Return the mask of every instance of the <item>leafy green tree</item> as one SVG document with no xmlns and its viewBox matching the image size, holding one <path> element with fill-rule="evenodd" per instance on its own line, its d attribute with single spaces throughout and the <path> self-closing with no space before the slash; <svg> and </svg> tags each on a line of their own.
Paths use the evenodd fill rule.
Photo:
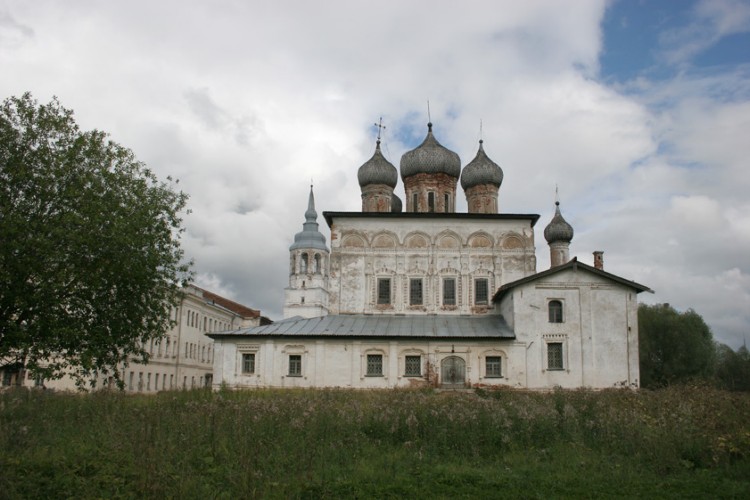
<svg viewBox="0 0 750 500">
<path fill-rule="evenodd" d="M 130 358 L 146 360 L 145 342 L 163 335 L 170 325 L 170 308 L 178 302 L 181 287 L 191 276 L 180 247 L 181 217 L 188 196 L 159 179 L 126 148 L 114 143 L 101 131 L 80 131 L 71 112 L 55 100 L 41 105 L 28 94 L 3 101 L 0 117 L 0 365 L 16 363 L 46 378 L 55 378 L 67 371 L 81 383 L 95 375 L 117 375 L 116 365 Z"/>
<path fill-rule="evenodd" d="M 641 385 L 647 388 L 660 387 L 675 383 L 684 382 L 694 379 L 711 379 L 714 370 L 715 352 L 712 332 L 701 316 L 692 309 L 680 313 L 667 304 L 650 306 L 642 304 L 638 309 L 639 327 L 639 342 Z"/>
<path fill-rule="evenodd" d="M 750 391 L 750 353 L 745 346 L 740 347 L 737 351 L 732 350 L 730 347 L 724 344 L 718 344 L 716 348 L 717 352 L 716 373 L 717 381 L 720 387 L 726 389 L 734 391 Z"/>
</svg>

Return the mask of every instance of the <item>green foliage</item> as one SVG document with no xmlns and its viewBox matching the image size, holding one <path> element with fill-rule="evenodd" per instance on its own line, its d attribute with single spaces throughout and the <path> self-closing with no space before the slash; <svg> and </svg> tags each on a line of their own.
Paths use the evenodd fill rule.
<svg viewBox="0 0 750 500">
<path fill-rule="evenodd" d="M 103 131 L 80 131 L 71 112 L 54 99 L 48 104 L 38 104 L 29 94 L 4 100 L 0 109 L 0 235 L 0 359 L 3 364 L 15 362 L 47 378 L 57 376 L 65 369 L 81 380 L 111 372 L 118 363 L 132 356 L 146 358 L 142 343 L 165 332 L 170 324 L 170 307 L 178 301 L 180 284 L 189 277 L 189 266 L 183 263 L 178 235 L 182 232 L 180 214 L 188 197 L 162 182 L 127 149 L 109 140 Z"/>
<path fill-rule="evenodd" d="M 699 314 L 691 309 L 681 313 L 668 305 L 642 305 L 638 308 L 639 330 L 639 343 L 641 386 L 647 388 L 661 387 L 676 383 L 682 383 L 695 379 L 709 380 L 713 377 L 715 358 L 713 337 L 710 329 Z"/>
<path fill-rule="evenodd" d="M 729 347 L 723 344 L 717 344 L 716 349 L 717 354 L 716 371 L 717 384 L 723 388 L 734 391 L 750 391 L 750 353 L 745 346 L 740 347 L 736 352 Z"/>
<path fill-rule="evenodd" d="M 339 498 L 426 497 L 447 498 L 500 498 L 693 497 L 747 497 L 750 493 L 750 395 L 700 387 L 677 386 L 657 391 L 557 391 L 553 393 L 483 391 L 482 395 L 428 391 L 264 390 L 239 392 L 179 391 L 144 397 L 104 391 L 84 396 L 52 394 L 48 391 L 17 391 L 0 393 L 0 490 L 5 498 Z"/>
</svg>

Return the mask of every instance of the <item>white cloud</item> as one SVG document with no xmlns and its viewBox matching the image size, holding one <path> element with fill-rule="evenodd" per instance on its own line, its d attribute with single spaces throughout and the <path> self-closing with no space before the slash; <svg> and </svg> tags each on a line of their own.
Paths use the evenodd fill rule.
<svg viewBox="0 0 750 500">
<path fill-rule="evenodd" d="M 425 137 L 428 99 L 437 138 L 468 162 L 476 152 L 481 119 L 486 152 L 506 171 L 500 198 L 501 211 L 541 213 L 536 235 L 540 271 L 550 264 L 541 231 L 552 216 L 555 184 L 559 184 L 564 216 L 577 230 L 570 252 L 590 261 L 591 250 L 605 250 L 607 270 L 655 288 L 656 294 L 645 299 L 694 308 L 706 317 L 720 339 L 736 344 L 747 327 L 750 232 L 747 198 L 749 177 L 745 173 L 750 87 L 747 68 L 735 67 L 722 74 L 681 74 L 671 81 L 657 82 L 642 78 L 617 88 L 597 79 L 605 1 L 457 2 L 278 2 L 24 2 L 11 0 L 0 14 L 0 65 L 7 76 L 0 80 L 2 97 L 30 91 L 43 102 L 55 94 L 74 111 L 81 127 L 105 129 L 163 177 L 173 174 L 190 197 L 184 248 L 195 261 L 199 283 L 279 319 L 287 279 L 288 246 L 302 226 L 310 181 L 314 180 L 317 210 L 360 210 L 356 170 L 374 151 L 375 123 L 381 115 L 385 122 L 384 152 L 397 167 L 401 154 Z M 700 46 L 673 57 L 682 62 L 720 37 L 740 30 L 745 4 L 701 4 L 694 15 L 695 22 L 710 27 L 696 35 L 688 28 L 665 36 L 664 48 L 676 50 L 692 40 Z"/>
<path fill-rule="evenodd" d="M 701 0 L 695 6 L 692 13 L 692 18 L 689 24 L 663 32 L 660 41 L 663 47 L 662 55 L 665 61 L 671 64 L 686 63 L 693 57 L 704 51 L 726 36 L 750 31 L 750 4 L 743 0 Z"/>
</svg>

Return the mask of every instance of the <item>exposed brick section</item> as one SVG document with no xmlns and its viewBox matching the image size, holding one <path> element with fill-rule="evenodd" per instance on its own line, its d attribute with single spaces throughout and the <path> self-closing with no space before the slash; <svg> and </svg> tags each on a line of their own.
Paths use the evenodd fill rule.
<svg viewBox="0 0 750 500">
<path fill-rule="evenodd" d="M 594 267 L 599 270 L 603 270 L 604 268 L 603 253 L 605 252 L 601 251 L 595 251 L 593 252 L 594 260 Z"/>
<path fill-rule="evenodd" d="M 469 213 L 485 213 L 489 214 L 498 213 L 498 195 L 499 187 L 492 184 L 484 184 L 472 187 L 465 190 Z"/>
<path fill-rule="evenodd" d="M 393 188 L 384 184 L 373 184 L 362 187 L 362 212 L 391 212 L 391 203 L 393 191 Z"/>
<path fill-rule="evenodd" d="M 443 213 L 447 212 L 451 213 L 455 212 L 455 197 L 457 182 L 458 179 L 449 175 L 442 173 L 431 174 L 421 173 L 404 179 L 404 185 L 406 196 L 406 212 L 429 212 L 428 207 L 428 193 L 431 192 L 435 193 L 435 207 L 434 212 Z M 415 192 L 417 195 L 418 200 L 416 211 L 413 205 Z M 449 206 L 447 210 L 445 204 L 445 195 L 449 194 Z"/>
</svg>

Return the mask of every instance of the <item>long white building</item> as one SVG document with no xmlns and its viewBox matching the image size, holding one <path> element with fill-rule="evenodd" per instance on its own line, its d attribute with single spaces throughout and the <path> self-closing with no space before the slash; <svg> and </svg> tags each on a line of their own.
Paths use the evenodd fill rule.
<svg viewBox="0 0 750 500">
<path fill-rule="evenodd" d="M 149 363 L 143 364 L 132 360 L 118 368 L 126 391 L 152 393 L 162 390 L 207 387 L 212 386 L 212 371 L 214 356 L 213 340 L 205 335 L 209 332 L 246 328 L 271 323 L 260 312 L 193 285 L 189 285 L 185 290 L 179 305 L 170 312 L 176 324 L 158 341 L 151 341 L 143 347 L 150 353 Z M 75 381 L 69 376 L 51 380 L 35 379 L 19 365 L 0 366 L 0 380 L 3 386 L 43 387 L 56 390 L 78 390 Z M 95 387 L 107 386 L 113 381 L 99 378 Z"/>
<path fill-rule="evenodd" d="M 285 290 L 284 320 L 273 324 L 209 334 L 214 340 L 213 384 L 235 387 L 340 387 L 373 388 L 423 386 L 458 387 L 505 386 L 522 388 L 639 386 L 637 294 L 649 288 L 604 271 L 602 252 L 595 252 L 593 267 L 568 256 L 574 229 L 563 219 L 558 202 L 555 215 L 544 230 L 553 267 L 537 273 L 535 250 L 536 214 L 498 213 L 500 187 L 504 178 L 501 168 L 486 155 L 481 140 L 476 157 L 462 168 L 458 155 L 438 143 L 429 124 L 424 143 L 401 157 L 400 172 L 406 196 L 406 207 L 393 193 L 399 177 L 396 168 L 382 156 L 378 140 L 373 156 L 359 168 L 358 177 L 362 195 L 362 212 L 323 212 L 331 231 L 331 250 L 319 230 L 312 187 L 303 226 L 290 248 L 289 285 Z M 468 213 L 454 212 L 459 178 L 468 204 Z"/>
</svg>

